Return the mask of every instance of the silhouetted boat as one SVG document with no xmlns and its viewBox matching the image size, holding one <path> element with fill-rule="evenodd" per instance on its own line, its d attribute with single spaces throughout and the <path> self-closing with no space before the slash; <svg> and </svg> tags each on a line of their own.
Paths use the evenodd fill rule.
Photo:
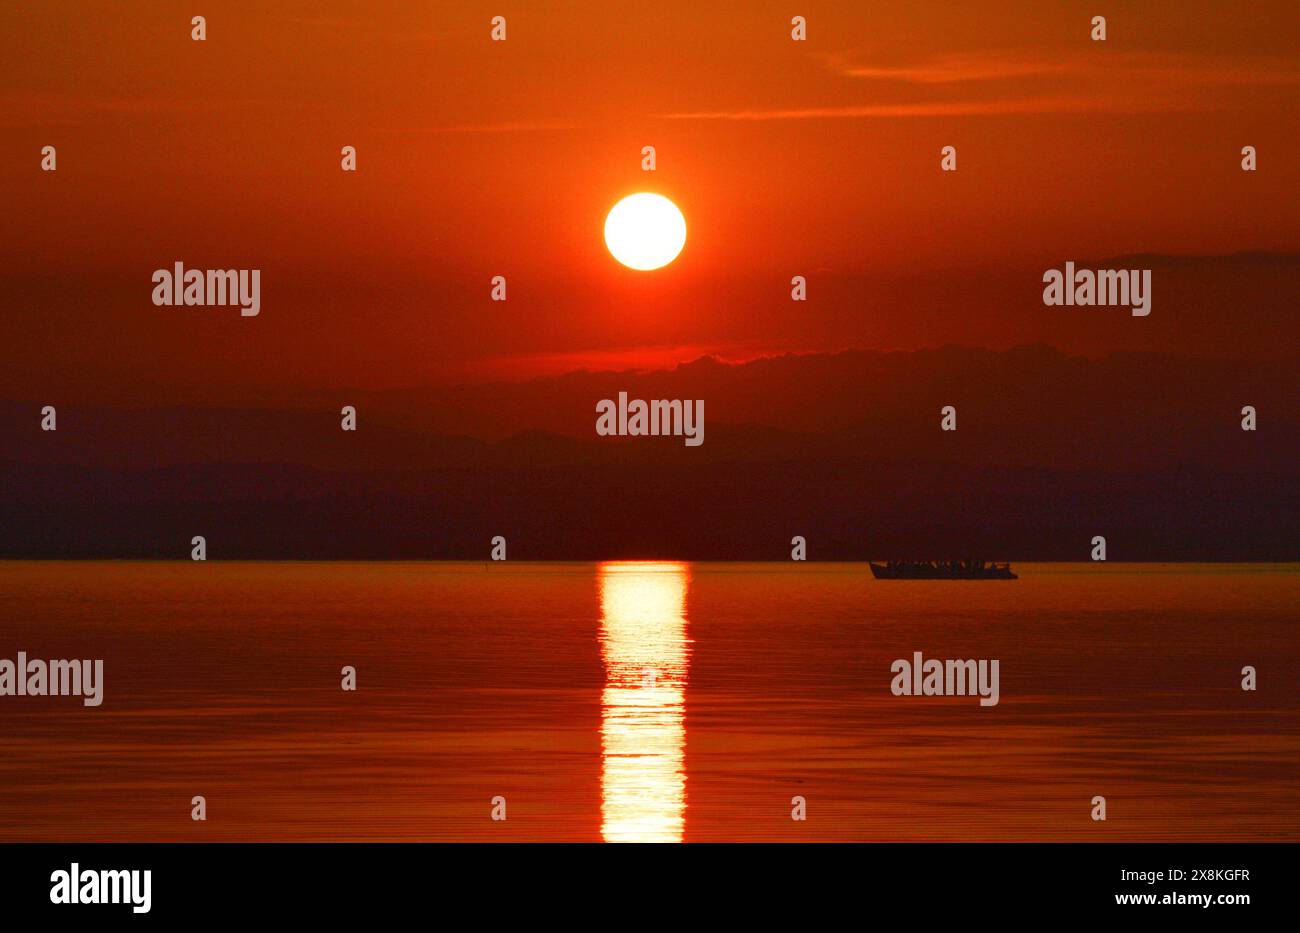
<svg viewBox="0 0 1300 933">
<path fill-rule="evenodd" d="M 868 563 L 875 579 L 913 579 L 936 580 L 943 579 L 966 580 L 1002 580 L 1019 579 L 1007 563 L 994 563 L 976 560 L 959 561 L 889 561 L 884 564 Z"/>
</svg>

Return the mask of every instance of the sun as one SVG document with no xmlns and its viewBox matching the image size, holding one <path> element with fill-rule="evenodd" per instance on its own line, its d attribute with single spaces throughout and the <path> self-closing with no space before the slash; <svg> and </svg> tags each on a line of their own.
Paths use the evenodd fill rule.
<svg viewBox="0 0 1300 933">
<path fill-rule="evenodd" d="M 657 269 L 670 264 L 680 253 L 686 241 L 686 224 L 682 212 L 672 201 L 662 195 L 642 192 L 630 195 L 620 200 L 610 211 L 604 224 L 604 238 L 609 251 L 620 263 L 633 269 L 645 271 Z"/>
</svg>

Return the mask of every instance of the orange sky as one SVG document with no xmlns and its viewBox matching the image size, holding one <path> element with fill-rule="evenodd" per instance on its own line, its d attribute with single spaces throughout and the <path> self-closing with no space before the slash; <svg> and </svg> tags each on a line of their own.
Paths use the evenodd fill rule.
<svg viewBox="0 0 1300 933">
<path fill-rule="evenodd" d="M 474 374 L 521 375 L 594 361 L 670 362 L 709 351 L 740 356 L 783 350 L 1084 340 L 1056 329 L 1037 299 L 1037 278 L 1047 266 L 1130 253 L 1219 254 L 1250 250 L 1300 252 L 1295 165 L 1300 9 L 1293 3 L 1106 2 L 900 3 L 661 3 L 461 4 L 282 2 L 258 8 L 205 0 L 204 4 L 161 2 L 9 5 L 0 15 L 3 36 L 0 185 L 8 211 L 0 246 L 5 271 L 0 323 L 7 397 L 86 392 L 112 379 L 170 384 L 411 385 Z M 611 261 L 600 238 L 604 212 L 623 195 L 642 188 L 670 195 L 683 209 L 690 229 L 685 253 L 665 271 L 634 274 Z M 262 268 L 262 315 L 244 321 L 231 309 L 157 309 L 149 302 L 151 272 L 180 259 L 193 268 Z M 787 295 L 791 274 L 810 277 L 810 302 L 793 306 Z M 809 21 L 808 42 L 791 42 L 788 19 L 797 11 Z M 509 277 L 509 302 L 487 300 L 493 274 Z M 358 147 L 359 173 L 340 172 L 339 147 Z M 58 172 L 39 172 L 40 146 L 58 146 Z M 939 172 L 939 148 L 957 146 L 959 172 Z M 1240 147 L 1258 147 L 1260 171 L 1240 172 Z M 1108 42 L 1089 41 L 1089 19 L 1108 15 Z M 507 16 L 508 41 L 489 42 L 490 17 Z M 209 40 L 190 41 L 190 16 L 207 16 Z M 641 146 L 657 146 L 658 172 L 640 171 Z"/>
</svg>

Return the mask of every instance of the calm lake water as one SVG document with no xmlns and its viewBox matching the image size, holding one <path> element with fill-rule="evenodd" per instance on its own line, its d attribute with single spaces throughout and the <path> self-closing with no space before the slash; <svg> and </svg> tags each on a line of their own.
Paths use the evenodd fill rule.
<svg viewBox="0 0 1300 933">
<path fill-rule="evenodd" d="M 78 698 L 0 697 L 0 840 L 1300 840 L 1300 565 L 1019 564 L 1015 582 L 874 581 L 864 564 L 211 563 L 0 562 L 0 658 L 103 658 L 104 705 L 88 710 Z M 1000 659 L 1000 704 L 982 708 L 975 697 L 895 697 L 890 664 L 916 651 L 928 658 Z M 208 821 L 190 820 L 191 797 L 206 796 Z M 1090 819 L 1094 794 L 1107 797 L 1107 822 Z M 357 691 L 339 688 L 344 665 L 357 668 Z M 1240 689 L 1245 665 L 1258 669 L 1258 691 Z M 806 798 L 806 821 L 790 819 L 794 796 Z M 493 797 L 504 797 L 507 820 L 492 821 Z"/>
</svg>

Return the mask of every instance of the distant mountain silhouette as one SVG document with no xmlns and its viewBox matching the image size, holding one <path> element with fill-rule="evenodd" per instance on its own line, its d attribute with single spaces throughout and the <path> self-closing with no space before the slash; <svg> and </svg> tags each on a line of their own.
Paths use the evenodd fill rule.
<svg viewBox="0 0 1300 933">
<path fill-rule="evenodd" d="M 492 534 L 507 536 L 512 558 L 680 557 L 786 559 L 792 535 L 805 535 L 812 559 L 978 554 L 1002 558 L 1085 559 L 1092 535 L 1106 535 L 1112 559 L 1298 559 L 1296 492 L 1300 445 L 1294 366 L 1127 353 L 1086 360 L 1041 345 L 999 352 L 951 347 L 926 351 L 791 355 L 732 365 L 707 358 L 660 373 L 576 373 L 524 382 L 380 393 L 343 393 L 294 411 L 185 409 L 135 410 L 60 408 L 58 432 L 41 432 L 36 402 L 0 404 L 0 432 L 13 440 L 0 467 L 0 556 L 184 557 L 193 534 L 206 535 L 212 557 L 484 557 Z M 687 449 L 678 438 L 599 438 L 594 433 L 595 403 L 623 389 L 637 397 L 705 399 L 705 444 Z M 359 431 L 340 431 L 338 409 L 345 402 L 359 408 Z M 1249 403 L 1260 413 L 1257 432 L 1240 431 L 1240 408 Z M 957 408 L 958 431 L 940 432 L 940 407 Z"/>
<path fill-rule="evenodd" d="M 1266 363 L 1128 353 L 1094 359 L 1068 355 L 1042 344 L 1002 351 L 953 347 L 905 352 L 854 350 L 831 354 L 786 355 L 730 365 L 707 357 L 666 371 L 570 374 L 526 381 L 387 392 L 342 391 L 302 398 L 294 410 L 174 408 L 119 410 L 60 407 L 58 433 L 40 432 L 37 402 L 0 403 L 0 431 L 17 440 L 8 459 L 37 463 L 77 463 L 96 466 L 156 466 L 193 462 L 282 462 L 336 469 L 404 469 L 520 463 L 653 462 L 680 457 L 681 440 L 645 439 L 626 444 L 595 436 L 596 402 L 624 390 L 639 398 L 696 398 L 705 400 L 706 443 L 688 452 L 691 462 L 800 459 L 840 456 L 947 461 L 972 465 L 1141 470 L 1186 463 L 1229 470 L 1290 470 L 1300 452 L 1300 405 L 1295 385 L 1300 358 Z M 339 408 L 346 403 L 359 408 L 359 430 L 353 434 L 339 430 Z M 1240 409 L 1249 404 L 1258 409 L 1260 429 L 1251 435 L 1240 431 Z M 958 431 L 939 431 L 940 408 L 957 407 Z"/>
</svg>

